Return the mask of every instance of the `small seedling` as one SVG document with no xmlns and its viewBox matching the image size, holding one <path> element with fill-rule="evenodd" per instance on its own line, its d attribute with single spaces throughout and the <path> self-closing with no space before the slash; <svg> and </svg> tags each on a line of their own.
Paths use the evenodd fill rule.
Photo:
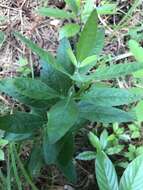
<svg viewBox="0 0 143 190">
<path fill-rule="evenodd" d="M 135 188 L 138 184 L 142 186 L 143 184 L 142 176 L 143 176 L 142 172 L 143 166 L 143 153 L 140 147 L 140 150 L 138 150 L 140 155 L 135 159 L 131 156 L 133 155 L 127 155 L 133 160 L 129 165 L 128 163 L 127 167 L 122 176 L 119 183 L 118 184 L 118 179 L 116 171 L 114 166 L 111 161 L 106 154 L 102 149 L 99 140 L 93 133 L 90 133 L 89 136 L 90 141 L 93 146 L 96 147 L 96 152 L 91 151 L 87 151 L 79 154 L 76 158 L 76 159 L 81 160 L 95 160 L 95 172 L 98 185 L 100 190 L 106 189 L 110 190 L 114 189 L 115 190 L 119 190 L 119 189 L 123 190 L 130 189 L 134 190 L 134 186 Z"/>
<path fill-rule="evenodd" d="M 0 141 L 0 161 L 6 160 L 5 159 L 3 148 L 8 144 L 8 141 L 4 139 L 1 138 Z"/>
<path fill-rule="evenodd" d="M 28 65 L 28 60 L 26 58 L 20 57 L 18 62 L 19 64 L 19 68 L 17 69 L 17 73 L 18 71 L 21 75 L 22 76 L 28 76 L 31 72 L 30 68 L 28 67 L 29 63 Z"/>
</svg>

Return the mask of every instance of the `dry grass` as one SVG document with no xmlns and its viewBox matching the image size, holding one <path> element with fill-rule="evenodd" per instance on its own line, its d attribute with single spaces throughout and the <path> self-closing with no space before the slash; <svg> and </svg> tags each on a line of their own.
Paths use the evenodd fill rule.
<svg viewBox="0 0 143 190">
<path fill-rule="evenodd" d="M 52 19 L 46 19 L 46 20 L 40 17 L 35 13 L 35 9 L 42 4 L 40 0 L 34 1 L 36 0 L 0 0 L 0 17 L 4 17 L 6 18 L 4 22 L 0 23 L 0 30 L 5 32 L 6 36 L 6 40 L 4 44 L 0 50 L 0 66 L 2 69 L 1 73 L 0 71 L 0 76 L 4 77 L 5 76 L 14 76 L 19 65 L 18 62 L 20 56 L 26 56 L 30 62 L 36 63 L 36 59 L 33 55 L 31 61 L 31 52 L 25 48 L 25 46 L 20 42 L 16 40 L 12 34 L 12 32 L 17 31 L 18 31 L 24 34 L 28 37 L 32 39 L 37 43 L 39 44 L 39 46 L 44 48 L 51 52 L 55 52 L 58 42 L 57 43 L 58 37 L 58 31 L 57 33 L 58 28 L 61 24 L 60 21 L 50 20 Z"/>
</svg>

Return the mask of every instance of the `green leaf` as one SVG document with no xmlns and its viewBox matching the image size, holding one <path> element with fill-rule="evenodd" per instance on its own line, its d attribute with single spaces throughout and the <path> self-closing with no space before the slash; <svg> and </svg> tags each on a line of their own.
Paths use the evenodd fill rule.
<svg viewBox="0 0 143 190">
<path fill-rule="evenodd" d="M 61 164 L 60 162 L 57 162 L 57 165 L 61 171 L 62 171 L 64 175 L 68 180 L 69 181 L 74 184 L 78 183 L 77 182 L 77 177 L 76 168 L 74 163 L 71 159 L 66 166 Z"/>
<path fill-rule="evenodd" d="M 2 23 L 2 22 L 6 21 L 7 17 L 5 16 L 0 16 L 0 23 Z"/>
<path fill-rule="evenodd" d="M 60 164 L 64 166 L 69 165 L 67 164 L 71 161 L 69 160 L 72 160 L 74 152 L 74 139 L 73 135 L 69 132 L 70 133 L 65 136 L 63 145 L 61 150 L 57 158 L 58 162 L 60 162 Z"/>
<path fill-rule="evenodd" d="M 143 172 L 142 174 L 143 168 L 143 154 L 139 156 L 136 159 L 130 163 L 127 168 L 123 174 L 123 175 L 120 181 L 119 190 L 142 190 L 143 184 Z"/>
<path fill-rule="evenodd" d="M 103 28 L 101 28 L 97 30 L 95 44 L 94 48 L 92 52 L 92 55 L 96 55 L 97 57 L 98 60 L 98 57 L 101 53 L 103 49 L 104 45 L 105 36 L 105 32 Z M 95 66 L 97 61 L 95 61 L 89 65 L 85 66 L 86 67 L 79 68 L 79 70 L 81 74 L 89 72 L 92 68 L 93 67 Z"/>
<path fill-rule="evenodd" d="M 71 48 L 71 46 L 69 40 L 65 38 L 61 39 L 58 47 L 57 54 L 57 65 L 61 65 L 59 66 L 61 67 L 70 74 L 73 74 L 74 70 L 74 68 L 69 57 L 68 52 L 67 54 L 67 49 Z"/>
<path fill-rule="evenodd" d="M 99 138 L 93 133 L 91 131 L 88 136 L 90 142 L 93 147 L 97 149 L 97 151 L 101 151 L 102 149 Z"/>
<path fill-rule="evenodd" d="M 66 134 L 75 123 L 78 117 L 78 108 L 76 104 L 73 100 L 62 100 L 52 107 L 48 113 L 48 122 L 47 127 L 49 140 L 50 144 L 54 144 L 55 143 Z"/>
<path fill-rule="evenodd" d="M 71 86 L 71 81 L 67 76 L 53 68 L 52 65 L 48 64 L 48 62 L 42 61 L 40 62 L 42 67 L 40 74 L 40 77 L 41 81 L 45 83 L 50 87 L 57 91 L 60 95 L 67 95 L 68 91 Z M 64 84 L 63 82 L 64 80 Z"/>
<path fill-rule="evenodd" d="M 84 160 L 86 161 L 89 160 L 92 160 L 96 158 L 96 153 L 92 151 L 87 151 L 80 153 L 77 157 L 76 155 L 76 159 L 81 160 L 85 161 Z"/>
<path fill-rule="evenodd" d="M 129 42 L 129 46 L 130 50 L 136 59 L 137 61 L 142 62 L 143 62 L 143 49 L 139 44 L 139 43 L 134 40 L 130 40 Z"/>
<path fill-rule="evenodd" d="M 44 109 L 42 108 L 47 108 L 56 102 L 56 99 L 48 100 L 36 100 L 32 98 L 29 98 L 19 93 L 14 83 L 15 79 L 7 78 L 9 79 L 4 79 L 0 81 L 0 92 L 3 92 L 10 96 L 11 96 L 15 99 L 27 105 L 29 105 L 33 107 L 41 108 Z"/>
<path fill-rule="evenodd" d="M 127 142 L 131 141 L 130 135 L 128 134 L 122 134 L 119 136 L 119 140 L 124 141 L 122 142 Z"/>
<path fill-rule="evenodd" d="M 142 88 L 138 87 L 131 87 L 133 88 L 129 88 L 128 90 L 141 96 L 143 95 L 143 93 Z"/>
<path fill-rule="evenodd" d="M 40 173 L 40 171 L 43 165 L 44 165 L 43 158 L 42 150 L 40 146 L 36 144 L 33 148 L 31 154 L 30 153 L 30 158 L 28 162 L 28 170 L 30 174 L 31 177 L 38 177 Z"/>
<path fill-rule="evenodd" d="M 93 85 L 89 90 L 89 91 L 81 96 L 81 99 L 88 102 L 96 105 L 105 106 L 113 106 L 126 105 L 139 100 L 143 97 L 135 93 L 133 93 L 125 89 L 112 88 L 104 87 L 96 87 L 96 85 Z"/>
<path fill-rule="evenodd" d="M 50 144 L 48 136 L 47 131 L 45 131 L 44 136 L 43 145 L 43 149 L 44 159 L 47 165 L 54 164 L 55 164 L 55 163 L 57 160 L 57 158 L 62 148 L 63 144 L 63 139 L 64 137 L 59 141 L 54 144 Z"/>
<path fill-rule="evenodd" d="M 47 120 L 47 108 L 39 108 L 31 107 L 30 113 L 36 115 L 40 116 L 40 117 L 44 119 L 42 120 Z"/>
<path fill-rule="evenodd" d="M 108 143 L 108 134 L 107 130 L 105 130 L 101 133 L 100 138 L 100 143 L 102 147 L 103 150 L 107 147 Z"/>
<path fill-rule="evenodd" d="M 89 124 L 89 122 L 85 119 L 78 117 L 78 119 L 74 125 L 71 129 L 74 134 L 76 134 L 80 131 L 79 130 L 83 128 Z"/>
<path fill-rule="evenodd" d="M 77 24 L 67 24 L 60 29 L 60 34 L 59 35 L 60 39 L 67 37 L 65 38 L 67 38 L 75 36 L 80 30 L 80 26 Z"/>
<path fill-rule="evenodd" d="M 82 1 L 83 0 L 75 0 L 76 2 L 77 7 L 80 8 Z"/>
<path fill-rule="evenodd" d="M 132 114 L 121 110 L 116 108 L 103 106 L 98 106 L 90 104 L 88 104 L 83 102 L 81 103 L 80 104 L 80 114 L 81 118 L 87 119 L 88 120 L 92 122 L 110 123 L 114 123 L 116 122 L 120 123 L 123 122 L 127 122 L 136 120 L 135 116 Z"/>
<path fill-rule="evenodd" d="M 116 146 L 108 148 L 107 147 L 106 154 L 110 155 L 114 155 L 119 153 L 124 149 L 124 145 L 116 145 Z"/>
<path fill-rule="evenodd" d="M 35 53 L 43 60 L 48 62 L 48 63 L 53 65 L 55 60 L 54 59 L 52 55 L 46 51 L 39 47 L 38 46 L 38 45 L 34 43 L 30 40 L 19 33 L 17 32 L 15 32 L 14 35 L 18 38 L 29 48 Z"/>
<path fill-rule="evenodd" d="M 96 80 L 107 80 L 120 77 L 120 76 L 124 76 L 132 73 L 143 68 L 143 65 L 139 63 L 134 63 L 134 62 L 132 63 L 120 64 L 108 66 L 106 67 L 97 69 L 94 74 L 92 74 L 88 77 Z"/>
<path fill-rule="evenodd" d="M 59 97 L 58 93 L 51 88 L 46 85 L 46 84 L 39 80 L 38 79 L 24 78 L 20 77 L 22 78 L 17 78 L 13 79 L 14 81 L 14 85 L 16 88 L 16 89 L 18 92 L 19 93 L 30 98 L 38 100 L 48 100 Z"/>
<path fill-rule="evenodd" d="M 4 152 L 1 148 L 0 150 L 0 161 L 4 161 L 5 159 Z"/>
<path fill-rule="evenodd" d="M 65 1 L 69 6 L 76 15 L 78 12 L 78 6 L 76 0 L 65 0 Z"/>
<path fill-rule="evenodd" d="M 124 156 L 127 158 L 128 158 L 129 162 L 130 161 L 134 160 L 137 156 L 136 155 L 136 146 L 131 144 L 129 144 L 128 152 L 125 152 Z"/>
<path fill-rule="evenodd" d="M 5 36 L 4 32 L 0 31 L 0 47 L 1 47 L 5 39 Z"/>
<path fill-rule="evenodd" d="M 67 51 L 68 55 L 70 59 L 73 64 L 74 65 L 76 66 L 74 67 L 78 67 L 78 63 L 76 58 L 71 48 L 70 47 Z"/>
<path fill-rule="evenodd" d="M 102 51 L 104 46 L 105 36 L 105 32 L 104 28 L 100 28 L 97 30 L 96 37 L 96 41 L 95 46 L 93 52 L 95 55 L 100 55 Z"/>
<path fill-rule="evenodd" d="M 137 119 L 137 121 L 142 122 L 143 120 L 143 101 L 140 101 L 137 105 L 133 110 L 134 111 L 135 111 Z"/>
<path fill-rule="evenodd" d="M 143 146 L 139 146 L 141 147 L 136 148 L 136 155 L 138 156 L 143 154 Z"/>
<path fill-rule="evenodd" d="M 18 62 L 21 67 L 27 66 L 28 65 L 28 61 L 27 58 L 20 56 Z"/>
<path fill-rule="evenodd" d="M 64 136 L 58 141 L 54 144 L 50 144 L 48 136 L 48 131 L 46 127 L 46 130 L 44 132 L 43 149 L 44 157 L 46 164 L 55 164 L 59 158 L 59 161 L 64 162 L 64 164 L 68 164 L 66 163 L 72 158 L 73 154 L 74 147 L 73 144 L 73 138 L 72 134 L 67 134 Z"/>
<path fill-rule="evenodd" d="M 115 4 L 107 4 L 103 5 L 99 7 L 95 8 L 97 9 L 97 13 L 100 15 L 105 15 L 108 14 L 106 15 L 115 14 L 117 10 L 116 11 L 117 5 Z"/>
<path fill-rule="evenodd" d="M 8 143 L 9 142 L 5 139 L 0 139 L 0 146 L 1 148 L 5 147 Z"/>
<path fill-rule="evenodd" d="M 97 28 L 98 19 L 96 10 L 94 10 L 89 17 L 81 33 L 79 40 L 77 44 L 77 58 L 79 62 L 81 62 L 86 58 L 96 53 L 93 52 L 93 51 L 95 47 L 95 42 L 96 38 Z"/>
<path fill-rule="evenodd" d="M 89 17 L 92 11 L 94 10 L 95 2 L 94 0 L 86 0 L 82 10 L 80 11 L 82 11 L 81 14 L 82 21 L 85 23 Z"/>
<path fill-rule="evenodd" d="M 16 112 L 16 113 L 9 115 L 5 115 L 7 116 L 0 117 L 0 129 L 1 129 L 8 132 L 17 133 L 30 133 L 42 127 L 44 123 L 43 119 L 42 119 L 36 115 L 31 114 L 24 112 Z"/>
<path fill-rule="evenodd" d="M 85 59 L 80 63 L 79 67 L 84 67 L 93 63 L 94 61 L 96 64 L 97 56 L 95 55 L 91 55 L 93 56 L 90 56 Z"/>
<path fill-rule="evenodd" d="M 142 78 L 143 76 L 143 69 L 141 70 L 140 70 L 136 72 L 133 73 L 133 77 L 138 78 Z"/>
<path fill-rule="evenodd" d="M 42 7 L 38 9 L 37 12 L 39 15 L 44 16 L 52 17 L 56 18 L 67 19 L 74 18 L 74 14 L 66 11 L 64 10 L 59 9 L 55 8 L 50 8 Z"/>
<path fill-rule="evenodd" d="M 95 165 L 96 176 L 98 184 L 100 190 L 118 190 L 118 181 L 116 172 L 114 166 L 110 160 L 105 154 L 106 153 L 101 152 L 100 154 L 97 154 Z"/>
<path fill-rule="evenodd" d="M 131 135 L 131 138 L 134 139 L 139 138 L 141 135 L 139 131 L 133 131 Z"/>
<path fill-rule="evenodd" d="M 26 133 L 22 134 L 14 133 L 5 133 L 5 137 L 4 138 L 10 142 L 20 141 L 24 140 L 29 139 L 32 137 L 32 133 Z"/>
<path fill-rule="evenodd" d="M 130 124 L 129 126 L 128 124 L 128 128 L 132 131 L 140 130 L 139 129 L 139 127 L 138 126 L 134 124 Z"/>
<path fill-rule="evenodd" d="M 143 64 L 134 62 L 132 63 L 119 64 L 103 67 L 104 68 L 99 68 L 93 73 L 89 75 L 83 75 L 73 76 L 73 80 L 76 80 L 82 82 L 87 82 L 93 80 L 108 80 L 128 75 L 136 71 L 143 69 Z"/>
</svg>

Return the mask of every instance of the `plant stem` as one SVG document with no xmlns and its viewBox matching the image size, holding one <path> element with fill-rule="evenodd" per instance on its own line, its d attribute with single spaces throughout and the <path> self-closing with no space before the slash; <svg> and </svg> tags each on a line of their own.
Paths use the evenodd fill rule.
<svg viewBox="0 0 143 190">
<path fill-rule="evenodd" d="M 7 190 L 11 190 L 11 180 L 10 169 L 11 171 L 10 166 L 10 154 L 9 145 L 8 148 L 8 153 L 7 166 Z"/>
<path fill-rule="evenodd" d="M 4 190 L 6 186 L 6 182 L 7 182 L 5 177 L 2 172 L 0 168 L 0 177 L 1 179 L 3 187 L 4 185 Z"/>
<path fill-rule="evenodd" d="M 121 27 L 125 26 L 128 20 L 128 18 L 132 18 L 132 15 L 135 9 L 141 4 L 142 0 L 135 0 L 135 1 L 132 6 L 129 10 L 128 13 L 127 12 L 121 21 L 120 21 L 116 28 L 116 30 L 117 30 Z"/>
<path fill-rule="evenodd" d="M 30 63 L 31 71 L 32 79 L 34 79 L 35 78 L 34 73 L 33 63 L 32 58 L 32 53 L 30 49 Z"/>
<path fill-rule="evenodd" d="M 24 167 L 23 164 L 18 155 L 17 152 L 15 145 L 13 145 L 13 149 L 15 153 L 18 163 L 22 173 L 23 173 L 23 174 L 25 178 L 32 188 L 32 190 L 38 190 L 34 183 L 32 181 L 30 177 Z"/>
<path fill-rule="evenodd" d="M 22 187 L 19 176 L 18 175 L 17 168 L 16 164 L 15 159 L 13 148 L 13 144 L 10 144 L 10 150 L 12 165 L 13 169 L 16 181 L 18 188 L 18 190 L 22 190 Z"/>
</svg>

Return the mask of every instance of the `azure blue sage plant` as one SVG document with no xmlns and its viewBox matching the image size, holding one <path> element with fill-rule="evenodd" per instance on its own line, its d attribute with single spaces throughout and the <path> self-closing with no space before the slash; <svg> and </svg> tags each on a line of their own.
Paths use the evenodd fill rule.
<svg viewBox="0 0 143 190">
<path fill-rule="evenodd" d="M 11 97 L 15 100 L 26 106 L 25 111 L 15 109 L 12 114 L 7 114 L 0 117 L 0 129 L 5 130 L 5 139 L 12 141 L 21 141 L 31 139 L 33 146 L 29 163 L 42 163 L 41 168 L 43 165 L 43 159 L 45 164 L 55 164 L 71 182 L 76 182 L 76 174 L 75 163 L 73 160 L 75 148 L 74 143 L 74 139 L 79 130 L 89 122 L 105 123 L 124 122 L 130 122 L 135 120 L 136 118 L 133 113 L 124 111 L 123 106 L 139 100 L 143 97 L 135 92 L 107 85 L 106 81 L 128 75 L 143 68 L 143 65 L 138 62 L 104 66 L 100 65 L 100 54 L 101 54 L 104 42 L 104 30 L 99 26 L 98 28 L 98 16 L 95 8 L 91 13 L 86 22 L 80 26 L 80 32 L 77 36 L 77 42 L 71 48 L 70 41 L 65 36 L 61 38 L 56 56 L 39 47 L 33 42 L 19 33 L 14 34 L 16 38 L 21 40 L 24 44 L 40 57 L 41 70 L 40 75 L 33 78 L 29 77 L 19 77 L 0 79 L 0 92 L 4 93 Z M 72 13 L 69 13 L 68 19 L 70 19 Z M 35 160 L 35 150 L 38 155 Z M 61 16 L 61 12 L 57 12 Z"/>
</svg>

